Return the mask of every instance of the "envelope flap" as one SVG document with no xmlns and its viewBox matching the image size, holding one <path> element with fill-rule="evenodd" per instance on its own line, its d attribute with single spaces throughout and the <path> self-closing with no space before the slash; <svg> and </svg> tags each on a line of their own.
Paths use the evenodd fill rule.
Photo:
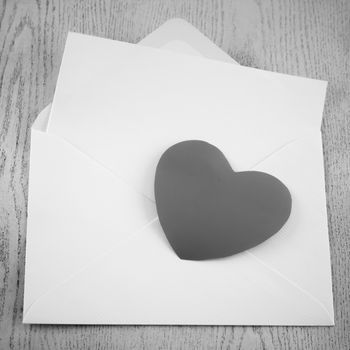
<svg viewBox="0 0 350 350">
<path fill-rule="evenodd" d="M 107 250 L 110 245 L 127 238 L 157 216 L 154 204 L 145 197 L 140 195 L 114 175 L 63 140 L 51 135 L 32 129 L 28 211 L 26 259 L 25 290 L 24 311 L 49 289 L 62 282 L 103 251 Z"/>
<path fill-rule="evenodd" d="M 145 38 L 139 42 L 139 44 L 154 47 L 169 49 L 176 52 L 194 54 L 198 51 L 198 54 L 208 58 L 230 63 L 235 62 L 227 53 L 222 50 L 196 28 L 186 21 L 180 18 L 175 18 L 167 21 Z M 190 46 L 192 50 L 188 50 Z"/>
<path fill-rule="evenodd" d="M 158 159 L 165 149 L 176 142 L 188 139 L 202 139 L 217 145 L 232 163 L 234 170 L 247 169 L 265 156 L 309 129 L 319 129 L 326 86 L 325 82 L 273 73 L 185 55 L 98 38 L 70 33 L 68 37 L 52 108 L 49 131 L 63 137 L 133 185 L 142 193 L 153 199 L 153 186 L 154 172 Z"/>
</svg>

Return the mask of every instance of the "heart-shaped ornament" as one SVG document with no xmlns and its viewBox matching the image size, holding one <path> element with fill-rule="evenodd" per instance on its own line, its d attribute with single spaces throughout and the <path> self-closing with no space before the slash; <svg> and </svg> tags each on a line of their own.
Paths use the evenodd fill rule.
<svg viewBox="0 0 350 350">
<path fill-rule="evenodd" d="M 224 155 L 218 148 L 204 141 L 191 140 L 178 143 L 166 150 L 161 157 L 157 166 L 155 180 L 155 195 L 157 211 L 161 225 L 170 244 L 176 253 L 181 259 L 192 260 L 200 260 L 220 258 L 232 255 L 253 247 L 261 243 L 279 231 L 288 219 L 291 211 L 291 196 L 289 190 L 280 180 L 266 173 L 254 171 L 234 172 Z"/>
</svg>

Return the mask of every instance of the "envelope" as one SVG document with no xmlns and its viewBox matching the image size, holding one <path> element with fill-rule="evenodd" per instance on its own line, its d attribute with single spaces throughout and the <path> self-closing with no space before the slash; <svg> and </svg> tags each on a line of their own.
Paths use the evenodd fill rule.
<svg viewBox="0 0 350 350">
<path fill-rule="evenodd" d="M 82 324 L 270 325 L 333 325 L 334 321 L 322 146 L 320 129 L 327 82 L 269 72 L 233 65 L 223 52 L 183 20 L 171 20 L 138 45 L 124 43 L 72 33 L 68 37 L 53 103 L 40 114 L 32 128 L 29 185 L 25 283 L 23 322 L 29 323 Z M 185 139 L 202 139 L 220 147 L 235 171 L 255 170 L 266 172 L 280 179 L 290 190 L 292 197 L 291 215 L 285 226 L 273 237 L 252 249 L 228 258 L 204 261 L 188 261 L 179 259 L 168 243 L 158 221 L 153 194 L 154 170 L 160 156 L 168 146 Z"/>
</svg>

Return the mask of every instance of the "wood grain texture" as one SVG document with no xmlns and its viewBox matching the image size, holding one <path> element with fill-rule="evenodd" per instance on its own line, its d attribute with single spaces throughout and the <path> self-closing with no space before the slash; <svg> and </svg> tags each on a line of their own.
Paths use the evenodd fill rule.
<svg viewBox="0 0 350 350">
<path fill-rule="evenodd" d="M 346 0 L 125 0 L 116 1 L 108 0 L 45 0 L 0 0 L 0 349 L 100 349 L 335 349 L 350 350 L 350 66 L 350 2 Z M 137 42 L 171 17 L 181 17 L 192 23 L 241 64 L 269 70 L 327 80 L 329 84 L 322 128 L 323 136 L 335 307 L 336 327 L 229 327 L 57 326 L 31 326 L 22 324 L 23 287 L 26 227 L 26 209 L 30 139 L 30 128 L 37 114 L 52 99 L 65 41 L 68 30 L 132 42 Z"/>
</svg>

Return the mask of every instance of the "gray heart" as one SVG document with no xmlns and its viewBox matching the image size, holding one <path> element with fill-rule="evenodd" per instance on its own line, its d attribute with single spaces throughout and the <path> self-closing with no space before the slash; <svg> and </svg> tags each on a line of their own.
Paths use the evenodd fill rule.
<svg viewBox="0 0 350 350">
<path fill-rule="evenodd" d="M 204 141 L 191 140 L 175 144 L 163 153 L 157 166 L 155 180 L 155 195 L 157 211 L 161 225 L 170 244 L 176 253 L 181 259 L 192 260 L 199 260 L 219 258 L 232 255 L 253 247 L 261 243 L 279 231 L 289 217 L 291 210 L 291 195 L 286 186 L 276 178 L 266 173 L 254 171 L 234 172 L 224 155 L 218 148 Z"/>
</svg>

